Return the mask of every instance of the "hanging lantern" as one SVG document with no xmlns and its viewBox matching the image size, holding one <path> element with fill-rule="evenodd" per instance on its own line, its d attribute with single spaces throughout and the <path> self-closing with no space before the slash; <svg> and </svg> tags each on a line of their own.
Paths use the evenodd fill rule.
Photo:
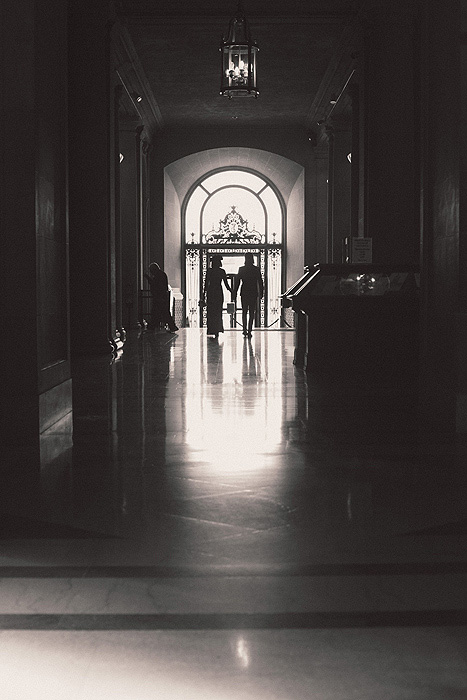
<svg viewBox="0 0 467 700">
<path fill-rule="evenodd" d="M 220 47 L 222 63 L 221 87 L 220 94 L 226 96 L 230 99 L 235 96 L 251 96 L 258 97 L 259 93 L 256 86 L 256 56 L 259 49 L 252 39 L 241 1 L 239 0 L 236 14 L 230 21 L 227 37 L 222 38 Z"/>
</svg>

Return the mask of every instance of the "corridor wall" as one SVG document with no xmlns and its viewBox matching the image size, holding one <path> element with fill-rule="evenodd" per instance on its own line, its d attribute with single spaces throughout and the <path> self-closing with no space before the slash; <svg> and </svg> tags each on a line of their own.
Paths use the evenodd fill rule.
<svg viewBox="0 0 467 700">
<path fill-rule="evenodd" d="M 41 436 L 61 422 L 61 431 L 70 430 L 71 387 L 68 300 L 67 122 L 67 6 L 59 0 L 7 0 L 2 6 L 0 33 L 3 99 L 0 130 L 2 135 L 0 212 L 2 237 L 2 302 L 0 321 L 3 332 L 0 395 L 2 445 L 20 446 L 28 456 L 21 464 L 22 473 L 36 474 Z"/>
</svg>

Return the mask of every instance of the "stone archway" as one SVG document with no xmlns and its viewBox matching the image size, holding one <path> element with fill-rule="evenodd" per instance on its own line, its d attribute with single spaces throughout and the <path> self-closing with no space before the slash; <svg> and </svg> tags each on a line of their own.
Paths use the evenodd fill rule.
<svg viewBox="0 0 467 700">
<path fill-rule="evenodd" d="M 287 249 L 287 268 L 285 272 L 285 284 L 289 285 L 303 273 L 304 257 L 304 167 L 294 161 L 274 153 L 258 149 L 239 147 L 211 149 L 188 155 L 166 166 L 164 170 L 164 226 L 165 248 L 164 267 L 174 288 L 182 288 L 182 268 L 181 264 L 182 246 L 181 234 L 182 204 L 192 185 L 207 172 L 222 168 L 243 168 L 256 171 L 271 181 L 280 193 L 286 207 Z"/>
</svg>

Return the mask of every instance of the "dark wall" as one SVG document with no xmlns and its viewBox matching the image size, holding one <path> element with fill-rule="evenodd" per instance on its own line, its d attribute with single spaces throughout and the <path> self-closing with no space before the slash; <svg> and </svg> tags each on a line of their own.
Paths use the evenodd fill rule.
<svg viewBox="0 0 467 700">
<path fill-rule="evenodd" d="M 216 128 L 196 128 L 188 133 L 184 130 L 166 130 L 162 132 L 160 140 L 155 142 L 156 150 L 155 157 L 162 167 L 178 159 L 193 153 L 215 148 L 238 147 L 255 148 L 276 153 L 305 166 L 306 149 L 310 147 L 306 130 L 302 129 L 267 128 L 249 129 L 238 125 L 228 129 Z"/>
<path fill-rule="evenodd" d="M 0 216 L 2 239 L 2 254 L 0 258 L 0 270 L 2 287 L 0 320 L 3 332 L 1 372 L 2 376 L 2 389 L 0 393 L 2 428 L 1 433 L 6 441 L 14 441 L 21 424 L 23 402 L 31 403 L 31 409 L 23 419 L 25 432 L 37 431 L 38 419 L 38 374 L 36 308 L 36 286 L 37 282 L 35 226 L 35 106 L 34 101 L 35 87 L 34 66 L 35 62 L 34 43 L 34 3 L 30 0 L 1 3 L 0 44 L 2 71 L 2 93 L 0 155 L 0 167 L 2 174 L 0 193 Z"/>
<path fill-rule="evenodd" d="M 69 357 L 67 272 L 68 268 L 67 194 L 67 27 L 66 4 L 58 0 L 8 0 L 1 5 L 2 92 L 1 155 L 2 184 L 0 209 L 2 237 L 2 307 L 0 320 L 4 336 L 2 343 L 2 389 L 0 396 L 2 407 L 2 436 L 11 444 L 38 445 L 39 435 L 71 410 L 71 389 Z"/>
<path fill-rule="evenodd" d="M 68 296 L 67 292 L 68 266 L 67 193 L 66 185 L 67 171 L 67 65 L 63 58 L 66 54 L 66 6 L 60 2 L 41 2 L 43 11 L 36 13 L 35 65 L 36 141 L 36 231 L 38 251 L 38 322 L 39 366 L 43 368 L 68 358 Z"/>
<path fill-rule="evenodd" d="M 459 225 L 459 174 L 461 161 L 460 58 L 459 44 L 460 4 L 457 0 L 451 0 L 443 4 L 431 3 L 424 5 L 420 17 L 420 42 L 419 65 L 421 195 L 422 277 L 422 386 L 426 424 L 449 432 L 454 429 L 456 418 L 457 371 L 458 361 L 465 367 L 465 354 L 458 355 L 457 334 L 457 315 L 461 304 L 465 309 L 465 291 L 460 288 L 459 264 L 460 254 Z"/>
</svg>

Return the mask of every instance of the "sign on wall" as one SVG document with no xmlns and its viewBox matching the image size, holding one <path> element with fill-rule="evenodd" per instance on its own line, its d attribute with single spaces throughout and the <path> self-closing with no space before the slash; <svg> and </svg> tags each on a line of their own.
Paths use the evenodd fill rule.
<svg viewBox="0 0 467 700">
<path fill-rule="evenodd" d="M 354 237 L 352 238 L 352 242 L 351 263 L 372 263 L 372 238 L 363 238 Z"/>
</svg>

